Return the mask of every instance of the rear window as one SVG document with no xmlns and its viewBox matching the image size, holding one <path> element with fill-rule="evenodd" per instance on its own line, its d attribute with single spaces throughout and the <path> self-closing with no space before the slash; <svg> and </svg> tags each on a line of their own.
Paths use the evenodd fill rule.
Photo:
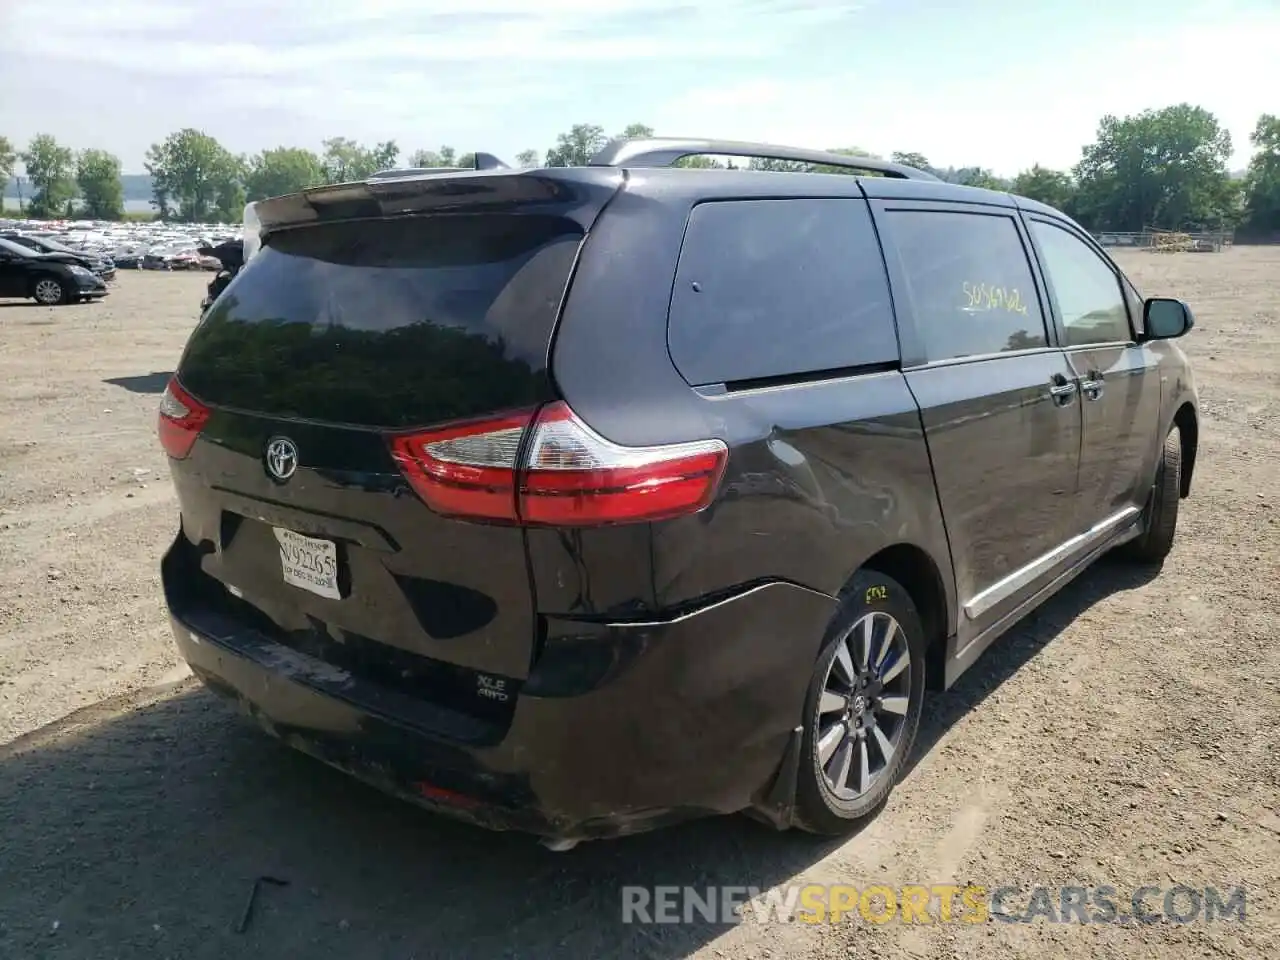
<svg viewBox="0 0 1280 960">
<path fill-rule="evenodd" d="M 707 202 L 696 207 L 690 216 L 680 257 L 670 309 L 668 336 L 672 359 L 687 381 L 695 385 L 778 377 L 897 361 L 898 348 L 886 272 L 866 201 L 858 199 L 781 199 Z"/>
<path fill-rule="evenodd" d="M 342 222 L 288 230 L 272 236 L 216 302 L 191 337 L 178 374 L 186 388 L 205 402 L 273 415 L 377 427 L 408 427 L 528 405 L 548 398 L 547 351 L 555 320 L 583 232 L 574 222 L 548 215 L 484 214 Z"/>
</svg>

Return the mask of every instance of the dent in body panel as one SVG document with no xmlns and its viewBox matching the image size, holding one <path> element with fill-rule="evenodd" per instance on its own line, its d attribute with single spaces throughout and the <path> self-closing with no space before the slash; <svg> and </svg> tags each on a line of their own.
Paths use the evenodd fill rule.
<svg viewBox="0 0 1280 960">
<path fill-rule="evenodd" d="M 667 341 L 667 311 L 690 204 L 718 196 L 711 180 L 695 194 L 684 187 L 668 190 L 669 178 L 632 172 L 627 189 L 612 200 L 586 242 L 553 346 L 552 369 L 558 392 L 587 424 L 612 441 L 632 446 L 718 437 L 730 445 L 730 458 L 719 499 L 700 514 L 643 528 L 592 530 L 570 539 L 552 531 L 529 530 L 528 539 L 539 611 L 585 616 L 687 605 L 771 578 L 784 579 L 833 595 L 865 559 L 890 544 L 910 542 L 931 555 L 952 592 L 949 558 L 917 409 L 900 373 L 883 373 L 706 396 L 687 384 L 672 364 Z M 729 195 L 744 198 L 768 188 L 767 178 L 742 180 Z M 958 609 L 953 592 L 948 596 L 948 618 Z"/>
<path fill-rule="evenodd" d="M 899 543 L 910 543 L 930 554 L 950 587 L 949 559 L 918 412 L 902 374 L 893 372 L 726 395 L 701 401 L 716 406 L 731 431 L 731 459 L 717 500 L 704 513 L 654 527 L 654 577 L 659 604 L 683 604 L 722 585 L 769 579 L 789 580 L 834 597 L 863 563 L 882 548 Z"/>
<path fill-rule="evenodd" d="M 276 420 L 218 411 L 187 460 L 173 464 L 172 474 L 186 538 L 201 551 L 200 571 L 237 591 L 284 632 L 321 625 L 327 630 L 356 632 L 412 653 L 508 677 L 527 676 L 534 642 L 534 618 L 521 532 L 516 528 L 449 520 L 431 512 L 390 467 L 385 445 L 373 431 Z M 318 597 L 283 582 L 278 547 L 269 529 L 275 525 L 334 542 L 339 558 L 340 601 Z M 287 485 L 274 484 L 263 469 L 260 455 L 268 437 L 283 431 L 297 441 L 304 463 Z"/>
</svg>

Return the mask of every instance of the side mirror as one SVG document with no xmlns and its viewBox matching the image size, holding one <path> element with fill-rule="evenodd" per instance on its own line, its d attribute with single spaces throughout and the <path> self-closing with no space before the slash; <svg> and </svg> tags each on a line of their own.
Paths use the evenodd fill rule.
<svg viewBox="0 0 1280 960">
<path fill-rule="evenodd" d="M 1158 340 L 1178 338 L 1184 335 L 1194 327 L 1194 317 L 1189 307 L 1178 299 L 1156 297 L 1147 299 L 1144 304 L 1144 327 L 1146 340 Z"/>
</svg>

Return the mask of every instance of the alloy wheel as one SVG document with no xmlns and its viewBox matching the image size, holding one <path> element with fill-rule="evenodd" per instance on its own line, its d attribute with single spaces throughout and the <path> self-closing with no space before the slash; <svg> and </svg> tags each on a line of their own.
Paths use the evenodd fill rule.
<svg viewBox="0 0 1280 960">
<path fill-rule="evenodd" d="M 52 305 L 61 301 L 63 294 L 62 286 L 56 281 L 49 279 L 43 279 L 37 282 L 34 291 L 35 299 L 43 305 Z"/>
<path fill-rule="evenodd" d="M 817 709 L 816 760 L 829 791 L 841 801 L 851 801 L 865 794 L 892 764 L 902 740 L 909 713 L 912 665 L 906 635 L 895 617 L 878 610 L 861 616 L 839 643 L 827 671 Z"/>
</svg>

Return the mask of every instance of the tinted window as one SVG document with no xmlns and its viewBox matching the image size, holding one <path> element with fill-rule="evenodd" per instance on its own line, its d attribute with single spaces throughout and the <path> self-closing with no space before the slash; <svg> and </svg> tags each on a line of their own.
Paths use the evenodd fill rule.
<svg viewBox="0 0 1280 960">
<path fill-rule="evenodd" d="M 1003 215 L 914 210 L 888 212 L 889 229 L 905 275 L 918 333 L 928 361 L 989 354 L 1047 346 L 1046 329 L 1026 251 L 1013 218 Z"/>
<path fill-rule="evenodd" d="M 1123 279 L 1122 283 L 1124 295 L 1128 306 L 1130 319 L 1133 329 L 1140 331 L 1144 330 L 1144 300 L 1130 281 Z"/>
<path fill-rule="evenodd" d="M 1 250 L 19 257 L 29 257 L 33 251 L 15 240 L 0 238 L 0 250 Z"/>
<path fill-rule="evenodd" d="M 669 319 L 669 344 L 674 362 L 687 381 L 696 384 L 737 381 L 897 361 L 898 349 L 884 266 L 866 201 L 853 199 L 798 199 L 713 202 L 698 205 L 690 216 L 675 280 Z"/>
<path fill-rule="evenodd" d="M 1084 242 L 1065 229 L 1046 223 L 1032 220 L 1030 226 L 1043 258 L 1042 266 L 1065 330 L 1066 347 L 1131 340 L 1125 302 L 1118 278 L 1112 268 Z"/>
<path fill-rule="evenodd" d="M 335 223 L 292 230 L 273 235 L 216 302 L 192 336 L 178 375 L 189 390 L 208 402 L 271 414 L 371 426 L 406 426 L 430 423 L 534 403 L 547 397 L 546 356 L 555 318 L 581 237 L 581 230 L 569 220 L 541 215 L 463 215 Z"/>
</svg>

